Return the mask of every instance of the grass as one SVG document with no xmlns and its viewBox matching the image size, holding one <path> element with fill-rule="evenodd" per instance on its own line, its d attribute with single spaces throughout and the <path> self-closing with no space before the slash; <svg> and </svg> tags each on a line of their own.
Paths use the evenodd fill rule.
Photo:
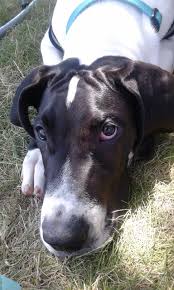
<svg viewBox="0 0 174 290">
<path fill-rule="evenodd" d="M 0 25 L 2 25 L 7 21 L 9 20 L 9 15 L 11 19 L 13 17 L 14 17 L 17 11 L 18 12 L 19 12 L 20 6 L 20 4 L 18 0 L 10 1 L 8 1 L 0 0 L 0 8 L 1 6 L 0 13 Z"/>
<path fill-rule="evenodd" d="M 18 281 L 24 289 L 64 290 L 126 290 L 147 289 L 170 290 L 174 289 L 174 163 L 174 135 L 160 136 L 155 158 L 147 163 L 142 163 L 131 169 L 132 183 L 132 194 L 126 215 L 122 217 L 122 226 L 118 231 L 114 240 L 100 252 L 84 257 L 75 258 L 62 261 L 50 254 L 41 243 L 38 230 L 41 202 L 35 199 L 28 199 L 20 194 L 20 175 L 21 165 L 26 149 L 26 136 L 22 129 L 15 128 L 10 124 L 8 116 L 11 100 L 18 84 L 31 68 L 42 62 L 39 49 L 41 39 L 46 28 L 55 1 L 39 0 L 37 5 L 23 22 L 10 32 L 0 41 L 0 273 Z M 0 7 L 4 7 L 0 14 L 0 24 L 11 16 L 11 7 L 16 8 L 13 0 L 0 0 Z"/>
</svg>

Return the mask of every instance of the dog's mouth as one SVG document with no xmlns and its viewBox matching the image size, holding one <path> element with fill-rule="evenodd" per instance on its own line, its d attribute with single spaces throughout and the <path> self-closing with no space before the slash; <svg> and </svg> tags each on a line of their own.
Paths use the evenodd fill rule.
<svg viewBox="0 0 174 290">
<path fill-rule="evenodd" d="M 100 244 L 96 242 L 88 246 L 86 246 L 83 248 L 75 251 L 71 250 L 61 250 L 53 248 L 53 247 L 46 242 L 45 241 L 43 238 L 43 232 L 41 228 L 40 230 L 40 234 L 42 241 L 45 246 L 49 251 L 49 252 L 53 254 L 61 259 L 73 257 L 81 257 L 95 253 L 96 253 L 101 250 L 110 243 L 113 239 L 114 235 L 113 231 L 108 235 L 107 239 Z"/>
<path fill-rule="evenodd" d="M 57 256 L 62 258 L 76 256 L 82 256 L 98 250 L 102 248 L 112 240 L 115 227 L 115 212 L 107 212 L 107 209 L 101 205 L 95 202 L 89 202 L 89 200 L 80 200 L 71 194 L 72 195 L 68 195 L 69 199 L 65 195 L 62 197 L 46 196 L 43 203 L 41 214 L 40 236 L 43 243 L 50 252 Z"/>
<path fill-rule="evenodd" d="M 115 229 L 116 223 L 114 219 L 112 219 L 112 221 L 105 229 L 103 233 L 100 233 L 100 237 L 96 239 L 92 239 L 84 244 L 82 248 L 80 249 L 76 249 L 70 248 L 72 249 L 68 249 L 65 247 L 61 247 L 61 249 L 58 247 L 54 247 L 45 241 L 44 239 L 42 227 L 40 227 L 40 233 L 41 239 L 44 245 L 48 250 L 49 252 L 62 259 L 67 258 L 79 256 L 78 257 L 89 255 L 97 252 L 101 250 L 112 241 L 115 233 Z"/>
</svg>

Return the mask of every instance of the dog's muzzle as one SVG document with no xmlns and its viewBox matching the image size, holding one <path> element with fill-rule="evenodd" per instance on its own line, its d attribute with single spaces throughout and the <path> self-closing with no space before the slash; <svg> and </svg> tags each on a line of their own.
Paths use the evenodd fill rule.
<svg viewBox="0 0 174 290">
<path fill-rule="evenodd" d="M 54 219 L 50 218 L 45 218 L 42 224 L 43 236 L 44 241 L 57 251 L 75 252 L 82 249 L 84 244 L 86 243 L 88 237 L 89 225 L 85 220 L 83 217 L 78 217 L 74 215 L 70 216 L 69 218 L 64 220 L 62 217 L 61 211 L 58 211 L 55 218 Z"/>
<path fill-rule="evenodd" d="M 98 203 L 93 203 L 88 200 L 83 200 L 78 198 L 72 193 L 63 197 L 58 197 L 54 195 L 50 196 L 45 196 L 41 214 L 41 223 L 40 232 L 41 238 L 44 244 L 48 250 L 57 256 L 63 257 L 68 256 L 80 255 L 93 250 L 100 247 L 107 241 L 110 236 L 110 229 L 108 225 L 106 211 L 102 206 L 97 204 Z"/>
</svg>

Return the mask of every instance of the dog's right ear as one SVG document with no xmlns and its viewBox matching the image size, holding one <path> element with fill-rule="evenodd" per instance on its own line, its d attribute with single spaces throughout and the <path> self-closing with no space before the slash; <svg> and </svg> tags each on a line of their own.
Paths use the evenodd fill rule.
<svg viewBox="0 0 174 290">
<path fill-rule="evenodd" d="M 34 133 L 32 125 L 29 119 L 28 108 L 31 106 L 35 108 L 38 111 L 42 99 L 43 93 L 49 80 L 53 78 L 54 76 L 58 77 L 63 78 L 68 71 L 77 71 L 80 65 L 78 59 L 73 58 L 62 62 L 60 64 L 53 66 L 44 66 L 44 65 L 34 69 L 22 82 L 17 89 L 15 96 L 14 96 L 10 113 L 10 119 L 13 124 L 17 126 L 23 127 L 28 132 L 31 137 L 34 137 Z"/>
</svg>

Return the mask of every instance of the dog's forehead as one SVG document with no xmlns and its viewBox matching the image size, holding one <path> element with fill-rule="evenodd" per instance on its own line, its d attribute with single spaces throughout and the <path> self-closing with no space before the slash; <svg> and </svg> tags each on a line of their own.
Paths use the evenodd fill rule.
<svg viewBox="0 0 174 290">
<path fill-rule="evenodd" d="M 116 114 L 114 113 L 122 114 L 123 107 L 121 98 L 119 98 L 119 91 L 116 98 L 116 95 L 101 79 L 97 78 L 95 72 L 91 71 L 80 74 L 75 75 L 66 82 L 65 82 L 59 86 L 54 84 L 53 86 L 46 89 L 40 111 L 41 111 L 42 115 L 47 115 L 47 118 L 53 118 L 54 120 L 58 118 L 71 120 L 72 122 L 76 120 L 82 123 L 88 120 L 88 122 L 92 121 L 96 119 L 100 121 L 104 119 L 107 114 Z"/>
</svg>

